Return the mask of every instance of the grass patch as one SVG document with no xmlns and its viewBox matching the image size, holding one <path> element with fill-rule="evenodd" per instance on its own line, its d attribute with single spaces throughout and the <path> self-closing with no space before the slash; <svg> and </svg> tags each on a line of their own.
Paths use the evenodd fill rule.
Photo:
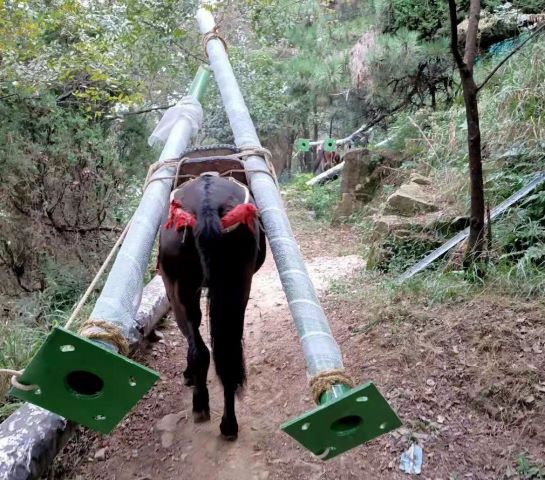
<svg viewBox="0 0 545 480">
<path fill-rule="evenodd" d="M 69 266 L 56 263 L 51 260 L 46 260 L 42 266 L 46 281 L 46 285 L 43 291 L 35 293 L 23 299 L 5 302 L 5 306 L 9 312 L 6 319 L 0 325 L 0 368 L 20 370 L 25 368 L 42 344 L 53 326 L 62 325 L 66 322 L 74 306 L 87 286 L 88 274 L 79 268 Z M 21 404 L 18 400 L 6 397 L 10 387 L 10 380 L 6 377 L 0 377 L 0 421 L 9 415 Z M 79 317 L 84 318 L 89 315 L 92 307 L 93 302 L 91 298 Z"/>
<path fill-rule="evenodd" d="M 17 370 L 24 369 L 44 340 L 47 334 L 47 329 L 42 326 L 35 325 L 31 326 L 23 322 L 13 322 L 13 323 L 0 325 L 0 368 L 5 368 Z M 15 399 L 5 397 L 10 387 L 10 379 L 7 377 L 0 377 L 0 421 L 10 415 L 21 403 Z"/>
<path fill-rule="evenodd" d="M 537 460 L 525 452 L 521 452 L 516 461 L 516 465 L 508 469 L 504 477 L 504 480 L 509 480 L 513 479 L 520 480 L 541 480 L 545 479 L 545 462 Z"/>
<path fill-rule="evenodd" d="M 285 186 L 286 198 L 294 208 L 303 208 L 313 213 L 315 219 L 322 222 L 330 222 L 332 218 L 334 209 L 340 197 L 340 190 L 341 180 L 337 179 L 322 185 L 309 186 L 305 183 L 314 176 L 311 174 L 299 174 L 293 176 L 291 182 Z"/>
</svg>

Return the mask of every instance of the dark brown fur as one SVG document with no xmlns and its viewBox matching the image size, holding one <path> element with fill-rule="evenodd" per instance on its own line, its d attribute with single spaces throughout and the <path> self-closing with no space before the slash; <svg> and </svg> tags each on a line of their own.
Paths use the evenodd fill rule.
<svg viewBox="0 0 545 480">
<path fill-rule="evenodd" d="M 176 198 L 186 210 L 197 218 L 195 229 L 161 228 L 158 264 L 177 323 L 188 342 L 187 367 L 184 373 L 186 384 L 194 386 L 193 399 L 194 421 L 207 421 L 210 417 L 207 377 L 210 360 L 210 354 L 199 332 L 202 316 L 200 306 L 201 288 L 207 286 L 210 305 L 210 326 L 212 350 L 216 371 L 224 387 L 224 412 L 220 427 L 222 435 L 228 439 L 235 439 L 239 431 L 235 413 L 235 392 L 246 382 L 242 341 L 245 310 L 248 302 L 253 274 L 262 266 L 265 259 L 266 239 L 258 227 L 254 235 L 246 225 L 241 225 L 229 233 L 222 233 L 221 218 L 237 205 L 244 202 L 244 191 L 240 186 L 221 177 L 204 176 L 186 186 Z"/>
</svg>

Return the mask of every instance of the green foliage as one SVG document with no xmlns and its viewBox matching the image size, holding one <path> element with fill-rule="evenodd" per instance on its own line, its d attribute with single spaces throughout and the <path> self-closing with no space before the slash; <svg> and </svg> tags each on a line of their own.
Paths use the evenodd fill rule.
<svg viewBox="0 0 545 480">
<path fill-rule="evenodd" d="M 340 196 L 340 180 L 335 180 L 337 181 L 328 182 L 322 186 L 314 188 L 310 191 L 306 201 L 307 208 L 311 209 L 315 214 L 315 218 L 318 220 L 322 220 L 331 221 L 333 210 L 337 203 Z"/>
<path fill-rule="evenodd" d="M 447 39 L 443 38 L 437 40 L 424 42 L 419 39 L 417 32 L 399 28 L 395 35 L 381 35 L 368 60 L 369 68 L 372 73 L 372 83 L 370 90 L 374 104 L 388 110 L 406 101 L 411 101 L 415 103 L 427 103 L 435 106 L 438 96 L 441 92 L 446 99 L 450 99 L 452 92 L 452 85 L 453 63 Z M 396 103 L 392 104 L 392 99 L 396 99 Z"/>
<path fill-rule="evenodd" d="M 440 272 L 426 271 L 408 280 L 400 285 L 394 284 L 387 282 L 387 284 L 398 297 L 411 298 L 422 301 L 428 306 L 436 305 L 450 301 L 459 301 L 479 292 L 479 288 L 475 288 L 480 285 L 469 281 L 463 272 Z"/>
<path fill-rule="evenodd" d="M 340 179 L 329 182 L 322 185 L 309 186 L 305 183 L 312 178 L 312 174 L 298 174 L 293 177 L 288 187 L 288 198 L 295 204 L 313 212 L 314 218 L 320 221 L 330 221 L 333 214 L 333 210 L 337 203 L 340 196 Z"/>
<path fill-rule="evenodd" d="M 541 102 L 545 69 L 539 60 L 544 54 L 545 42 L 541 39 L 530 45 L 502 68 L 492 82 L 480 93 L 481 127 L 483 142 L 486 199 L 493 207 L 527 184 L 535 174 L 545 168 L 542 150 L 542 139 L 545 134 L 542 124 L 545 107 Z M 490 262 L 485 265 L 486 276 L 482 281 L 464 274 L 443 272 L 444 261 L 437 261 L 425 272 L 406 282 L 402 289 L 414 290 L 416 296 L 442 300 L 489 288 L 510 295 L 526 297 L 541 295 L 545 292 L 545 222 L 545 194 L 543 188 L 534 192 L 493 223 Z M 462 215 L 469 210 L 466 125 L 464 110 L 457 99 L 450 108 L 433 112 L 428 109 L 399 115 L 387 134 L 393 138 L 388 147 L 404 152 L 407 157 L 402 168 L 419 170 L 432 177 L 435 189 L 441 192 L 441 198 Z M 440 231 L 428 231 L 406 238 L 396 239 L 386 238 L 380 246 L 385 252 L 382 269 L 396 274 L 415 263 L 446 238 Z M 494 65 L 486 60 L 477 66 L 476 75 L 482 78 Z"/>
<path fill-rule="evenodd" d="M 442 237 L 437 235 L 419 232 L 415 232 L 407 237 L 402 237 L 388 236 L 380 246 L 381 249 L 380 260 L 376 267 L 381 271 L 393 273 L 400 273 L 413 265 L 430 251 L 441 245 Z"/>
<path fill-rule="evenodd" d="M 508 479 L 527 480 L 541 480 L 545 479 L 545 463 L 534 458 L 525 452 L 521 452 L 517 459 L 515 469 L 509 468 L 503 478 L 506 480 Z"/>
<path fill-rule="evenodd" d="M 535 460 L 524 453 L 521 453 L 517 460 L 517 472 L 524 480 L 528 479 L 529 480 L 534 479 L 536 480 L 545 479 L 545 465 L 540 462 Z"/>
<path fill-rule="evenodd" d="M 499 257 L 500 265 L 509 270 L 508 274 L 512 276 L 525 277 L 538 276 L 545 265 L 545 188 L 530 195 L 516 208 L 500 221 L 494 231 L 497 243 L 495 250 Z M 536 290 L 541 290 L 545 280 L 536 283 Z"/>
<path fill-rule="evenodd" d="M 293 2 L 288 0 L 277 2 L 266 2 L 249 0 L 246 11 L 258 39 L 263 45 L 262 51 L 277 60 L 267 66 L 269 82 L 264 82 L 264 90 L 268 89 L 276 77 L 275 94 L 271 99 L 270 90 L 258 98 L 270 99 L 267 109 L 270 129 L 287 129 L 299 135 L 309 136 L 311 132 L 317 131 L 319 136 L 327 135 L 330 117 L 333 113 L 331 93 L 349 88 L 350 82 L 347 66 L 348 53 L 363 31 L 369 27 L 368 6 L 363 2 L 355 2 L 353 6 L 344 10 L 328 8 L 316 1 Z M 343 102 L 341 108 L 348 109 L 347 105 Z M 255 87 L 248 85 L 251 92 Z M 256 104 L 258 112 L 262 109 Z"/>
<path fill-rule="evenodd" d="M 23 368 L 52 324 L 63 323 L 121 228 L 134 209 L 147 168 L 157 155 L 145 144 L 152 126 L 144 116 L 124 114 L 142 107 L 145 102 L 154 105 L 171 102 L 183 94 L 179 86 L 189 84 L 200 58 L 191 52 L 199 43 L 198 35 L 189 36 L 187 26 L 193 31 L 196 2 L 131 0 L 120 2 L 95 2 L 23 0 L 19 2 L 0 2 L 0 46 L 2 65 L 0 72 L 0 214 L 0 296 L 3 307 L 0 317 L 0 367 Z M 0 417 L 9 414 L 16 404 L 0 403 Z M 0 399 L 8 386 L 3 382 L 0 386 Z"/>
<path fill-rule="evenodd" d="M 401 29 L 408 29 L 417 32 L 422 36 L 428 38 L 432 37 L 441 29 L 448 19 L 448 2 L 443 0 L 426 0 L 422 1 L 406 0 L 389 0 L 384 3 L 379 13 L 379 21 L 384 32 L 395 32 Z"/>
<path fill-rule="evenodd" d="M 523 13 L 534 13 L 532 14 L 543 13 L 545 10 L 545 0 L 512 0 L 512 4 L 514 8 L 520 9 Z"/>
<path fill-rule="evenodd" d="M 375 2 L 379 25 L 383 32 L 396 32 L 402 29 L 407 29 L 417 32 L 421 38 L 431 39 L 441 35 L 448 35 L 450 27 L 448 0 L 384 0 Z M 536 13 L 543 11 L 543 0 L 514 0 L 513 6 L 527 12 Z M 497 7 L 506 2 L 501 0 L 481 0 L 481 6 L 482 10 L 494 11 Z M 457 0 L 457 7 L 463 12 L 468 12 L 470 0 Z"/>
<path fill-rule="evenodd" d="M 166 78 L 181 80 L 186 72 L 173 66 L 195 61 L 181 45 L 190 46 L 185 29 L 188 14 L 194 11 L 195 2 L 169 1 L 157 3 L 135 0 L 114 3 L 92 2 L 26 0 L 21 2 L 1 2 L 0 7 L 0 49 L 3 53 L 1 79 L 17 87 L 21 95 L 40 95 L 46 89 L 58 95 L 58 100 L 77 107 L 95 117 L 104 115 L 114 103 L 128 108 L 140 104 L 149 84 L 148 76 L 153 78 L 156 85 Z"/>
<path fill-rule="evenodd" d="M 0 323 L 0 368 L 5 368 L 17 370 L 23 369 L 28 363 L 43 341 L 46 333 L 45 329 L 41 326 L 20 321 L 10 322 L 10 325 Z M 4 404 L 3 400 L 9 388 L 9 378 L 0 375 L 0 421 L 11 414 L 19 404 L 16 402 L 11 402 Z"/>
<path fill-rule="evenodd" d="M 76 304 L 87 285 L 89 278 L 89 274 L 78 267 L 55 262 L 50 259 L 46 259 L 43 264 L 42 270 L 47 282 L 46 288 L 38 295 L 39 314 L 46 319 L 48 324 L 57 319 L 62 319 L 71 308 Z"/>
</svg>

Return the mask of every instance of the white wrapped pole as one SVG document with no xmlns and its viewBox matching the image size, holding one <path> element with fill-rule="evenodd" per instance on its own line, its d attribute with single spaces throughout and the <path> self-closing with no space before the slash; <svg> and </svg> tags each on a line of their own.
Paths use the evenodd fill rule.
<svg viewBox="0 0 545 480">
<path fill-rule="evenodd" d="M 167 210 L 172 180 L 159 180 L 150 183 L 144 192 L 139 206 L 133 217 L 129 230 L 117 256 L 103 289 L 90 316 L 91 320 L 105 320 L 119 327 L 130 344 L 140 335 L 135 318 L 142 297 L 143 279 L 148 266 L 153 245 L 161 222 Z M 191 138 L 198 130 L 202 122 L 203 112 L 198 99 L 188 94 L 175 106 L 168 110 L 150 138 L 149 144 L 167 140 L 158 161 L 178 158 L 188 146 Z M 159 177 L 174 176 L 175 166 L 159 170 L 152 178 Z"/>
<path fill-rule="evenodd" d="M 337 165 L 323 172 L 306 182 L 306 186 L 313 186 L 324 182 L 328 180 L 332 179 L 340 174 L 344 167 L 344 161 Z"/>
<path fill-rule="evenodd" d="M 299 247 L 294 238 L 283 204 L 280 194 L 271 176 L 265 173 L 256 173 L 251 170 L 269 170 L 263 158 L 258 156 L 247 157 L 246 163 L 252 190 L 260 213 L 288 303 L 292 315 L 302 344 L 308 372 L 312 376 L 322 371 L 342 368 L 343 364 L 340 350 L 332 335 L 329 325 L 305 266 Z M 241 149 L 261 146 L 254 126 L 235 77 L 223 43 L 217 39 L 210 39 L 207 43 L 207 51 L 212 69 L 233 131 L 236 145 Z M 205 9 L 199 9 L 196 16 L 201 33 L 206 34 L 214 30 L 215 22 L 210 12 Z"/>
</svg>

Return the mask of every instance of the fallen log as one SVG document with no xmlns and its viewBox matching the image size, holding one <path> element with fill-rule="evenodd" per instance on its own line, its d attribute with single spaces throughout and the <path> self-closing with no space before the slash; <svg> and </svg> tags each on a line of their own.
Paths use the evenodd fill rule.
<svg viewBox="0 0 545 480">
<path fill-rule="evenodd" d="M 337 165 L 325 171 L 306 182 L 306 185 L 311 186 L 324 183 L 328 181 L 332 180 L 338 177 L 341 173 L 344 166 L 344 161 Z"/>
</svg>

